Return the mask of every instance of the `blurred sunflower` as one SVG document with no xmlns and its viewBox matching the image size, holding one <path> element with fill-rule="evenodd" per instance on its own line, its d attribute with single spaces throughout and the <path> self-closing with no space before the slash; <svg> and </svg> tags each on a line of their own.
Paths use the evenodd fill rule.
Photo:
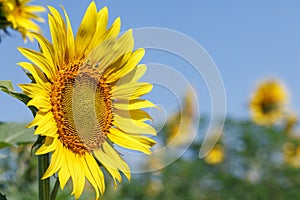
<svg viewBox="0 0 300 200">
<path fill-rule="evenodd" d="M 265 125 L 270 125 L 275 123 L 279 121 L 283 117 L 284 113 L 284 107 L 287 102 L 287 92 L 284 86 L 279 82 L 275 80 L 267 80 L 260 84 L 254 93 L 251 99 L 250 104 L 250 110 L 253 121 L 258 124 Z"/>
<path fill-rule="evenodd" d="M 220 144 L 216 144 L 212 149 L 207 155 L 204 159 L 205 159 L 205 160 L 208 164 L 215 165 L 220 163 L 223 162 L 225 156 L 224 153 L 224 149 L 222 145 Z"/>
<path fill-rule="evenodd" d="M 29 32 L 33 31 L 34 32 L 39 32 L 41 31 L 39 26 L 31 20 L 35 20 L 40 22 L 44 22 L 43 18 L 42 18 L 35 14 L 33 13 L 43 12 L 46 10 L 44 7 L 35 5 L 28 5 L 26 4 L 30 2 L 30 0 L 0 0 L 0 28 L 5 30 L 8 26 L 20 32 L 21 33 L 24 40 L 27 41 L 26 38 L 27 36 L 32 42 L 33 40 L 34 39 L 30 36 Z"/>
<path fill-rule="evenodd" d="M 133 150 L 136 150 L 150 155 L 150 149 L 156 142 L 143 134 L 157 135 L 155 129 L 145 122 L 151 119 L 148 113 L 141 109 L 148 107 L 155 107 L 154 103 L 139 98 L 152 90 L 152 85 L 148 83 L 137 82 L 146 71 L 146 65 L 138 65 L 144 54 L 144 49 L 133 50 L 134 42 L 131 29 L 118 38 L 120 27 L 120 21 L 118 17 L 107 30 L 108 16 L 108 11 L 106 7 L 98 12 L 95 3 L 91 2 L 80 25 L 75 38 L 72 29 L 67 13 L 63 8 L 66 22 L 55 8 L 49 7 L 48 21 L 52 40 L 52 44 L 44 37 L 36 32 L 31 35 L 40 43 L 41 53 L 24 47 L 18 50 L 34 64 L 23 62 L 18 64 L 30 72 L 34 79 L 32 83 L 19 85 L 22 89 L 31 99 L 27 105 L 36 107 L 38 111 L 34 119 L 27 127 L 37 126 L 35 133 L 45 137 L 43 144 L 37 151 L 37 155 L 46 154 L 52 152 L 52 157 L 50 165 L 42 178 L 46 179 L 57 172 L 62 190 L 70 178 L 72 179 L 75 198 L 79 198 L 83 191 L 86 178 L 95 189 L 97 198 L 105 191 L 104 177 L 101 169 L 98 164 L 104 167 L 114 180 L 115 185 L 122 180 L 121 172 L 130 180 L 130 168 L 114 148 L 114 144 Z"/>
<path fill-rule="evenodd" d="M 193 137 L 194 129 L 193 131 L 194 125 L 194 121 L 196 117 L 196 112 L 194 95 L 193 90 L 188 90 L 184 98 L 183 103 L 182 109 L 178 112 L 171 116 L 168 120 L 166 124 L 167 129 L 166 133 L 167 139 L 166 137 L 166 142 L 170 145 L 175 147 L 180 146 L 192 141 Z"/>
<path fill-rule="evenodd" d="M 289 165 L 296 168 L 300 168 L 300 146 L 295 144 L 291 142 L 285 142 L 283 146 L 283 148 L 284 162 Z"/>
</svg>

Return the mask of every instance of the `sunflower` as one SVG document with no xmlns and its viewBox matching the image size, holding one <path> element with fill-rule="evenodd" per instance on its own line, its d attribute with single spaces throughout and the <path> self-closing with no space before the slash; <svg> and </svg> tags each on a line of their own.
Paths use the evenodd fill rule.
<svg viewBox="0 0 300 200">
<path fill-rule="evenodd" d="M 224 155 L 224 150 L 221 144 L 216 144 L 213 148 L 204 159 L 205 159 L 205 160 L 208 164 L 215 165 L 220 163 L 223 162 L 225 156 Z"/>
<path fill-rule="evenodd" d="M 86 179 L 95 189 L 97 200 L 105 189 L 104 176 L 102 171 L 103 167 L 112 177 L 115 185 L 122 180 L 122 174 L 130 180 L 130 168 L 115 149 L 115 145 L 149 154 L 151 153 L 150 148 L 156 143 L 146 135 L 156 135 L 156 131 L 148 122 L 151 118 L 144 108 L 156 106 L 149 101 L 139 98 L 151 91 L 152 87 L 151 83 L 138 82 L 146 70 L 146 65 L 138 64 L 144 55 L 144 49 L 133 50 L 134 42 L 131 29 L 119 37 L 120 25 L 119 17 L 114 21 L 111 27 L 107 29 L 108 17 L 108 11 L 106 7 L 97 12 L 96 4 L 92 1 L 86 11 L 75 37 L 67 14 L 63 7 L 65 21 L 55 8 L 49 6 L 48 21 L 51 35 L 52 43 L 38 33 L 31 34 L 39 43 L 41 52 L 25 48 L 19 48 L 20 52 L 33 63 L 23 62 L 18 64 L 30 73 L 34 80 L 29 84 L 21 84 L 22 91 L 31 98 L 27 105 L 36 107 L 38 111 L 35 117 L 28 127 L 37 127 L 34 133 L 45 137 L 43 144 L 37 151 L 37 155 L 52 153 L 50 165 L 42 178 L 45 179 L 57 173 L 62 190 L 70 178 L 72 179 L 75 198 L 79 198 L 83 191 Z"/>
<path fill-rule="evenodd" d="M 290 142 L 285 142 L 283 146 L 283 150 L 284 162 L 287 164 L 296 168 L 300 168 L 300 146 L 294 143 Z"/>
<path fill-rule="evenodd" d="M 23 39 L 26 41 L 26 35 L 32 42 L 33 38 L 30 36 L 29 32 L 32 31 L 36 32 L 40 32 L 40 29 L 38 25 L 31 20 L 35 20 L 43 23 L 44 19 L 33 13 L 44 12 L 45 8 L 41 6 L 33 5 L 28 5 L 26 4 L 30 2 L 30 0 L 0 0 L 0 28 L 5 30 L 8 26 L 18 31 L 22 34 Z"/>
<path fill-rule="evenodd" d="M 166 125 L 167 129 L 166 134 L 167 138 L 166 139 L 167 144 L 171 145 L 173 147 L 178 147 L 186 144 L 191 141 L 193 134 L 193 120 L 194 122 L 196 116 L 195 109 L 195 100 L 193 96 L 193 90 L 187 90 L 187 92 L 185 95 L 182 105 L 182 109 L 170 117 Z"/>
<path fill-rule="evenodd" d="M 253 121 L 258 124 L 264 125 L 268 125 L 273 124 L 277 122 L 283 117 L 284 113 L 284 106 L 287 102 L 287 92 L 284 86 L 279 82 L 275 80 L 267 80 L 259 85 L 257 89 L 253 95 L 250 102 L 250 109 Z"/>
</svg>

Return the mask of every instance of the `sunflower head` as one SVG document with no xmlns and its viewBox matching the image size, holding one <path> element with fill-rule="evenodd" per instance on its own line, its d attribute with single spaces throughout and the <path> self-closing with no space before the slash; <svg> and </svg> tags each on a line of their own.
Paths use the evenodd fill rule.
<svg viewBox="0 0 300 200">
<path fill-rule="evenodd" d="M 289 165 L 296 168 L 300 168 L 300 148 L 299 144 L 300 143 L 296 144 L 292 142 L 286 142 L 285 144 L 284 142 L 283 148 L 284 162 Z"/>
<path fill-rule="evenodd" d="M 175 147 L 183 145 L 190 141 L 192 136 L 193 130 L 193 122 L 196 116 L 195 109 L 196 111 L 195 104 L 195 100 L 193 95 L 193 90 L 188 90 L 184 97 L 181 110 L 176 113 L 172 116 L 171 116 L 167 122 L 166 127 L 167 127 L 166 136 L 167 137 L 166 142 L 172 146 Z"/>
<path fill-rule="evenodd" d="M 119 37 L 120 25 L 120 18 L 116 19 L 110 28 L 107 28 L 108 18 L 108 11 L 106 7 L 98 11 L 95 3 L 91 2 L 83 18 L 75 37 L 67 13 L 64 9 L 65 20 L 55 8 L 49 7 L 48 21 L 50 30 L 52 43 L 40 34 L 36 33 L 30 34 L 39 42 L 40 52 L 25 48 L 19 48 L 20 52 L 32 62 L 21 62 L 19 65 L 30 73 L 33 78 L 33 82 L 29 84 L 20 84 L 21 89 L 31 98 L 27 105 L 36 107 L 38 111 L 34 119 L 27 127 L 36 126 L 35 134 L 45 136 L 44 144 L 37 150 L 36 155 L 51 153 L 52 157 L 50 165 L 42 178 L 47 178 L 55 174 L 59 177 L 60 185 L 63 189 L 68 180 L 72 179 L 75 198 L 79 198 L 83 191 L 86 180 L 95 188 L 97 198 L 105 191 L 103 168 L 107 171 L 114 180 L 115 185 L 122 180 L 122 173 L 130 180 L 130 170 L 127 164 L 115 149 L 115 145 L 147 154 L 151 153 L 150 148 L 156 143 L 148 135 L 156 135 L 156 131 L 148 122 L 151 118 L 144 108 L 155 107 L 152 102 L 140 98 L 151 91 L 152 84 L 138 81 L 146 71 L 146 65 L 138 64 L 144 55 L 144 49 L 134 50 L 134 41 L 131 29 Z"/>
<path fill-rule="evenodd" d="M 275 80 L 267 80 L 259 85 L 253 95 L 250 102 L 250 109 L 253 121 L 257 123 L 258 124 L 264 125 L 268 125 L 273 124 L 277 122 L 283 117 L 284 111 L 284 107 L 287 102 L 287 92 L 284 86 L 279 82 Z"/>
<path fill-rule="evenodd" d="M 35 13 L 41 12 L 45 12 L 45 8 L 41 6 L 31 5 L 26 4 L 31 1 L 29 0 L 0 0 L 0 29 L 6 30 L 6 28 L 10 27 L 18 31 L 22 34 L 23 39 L 26 41 L 27 36 L 30 40 L 34 39 L 30 36 L 29 32 L 33 31 L 34 32 L 40 32 L 40 30 L 39 26 L 35 23 L 32 21 L 35 20 L 43 23 L 43 19 L 36 14 Z"/>
<path fill-rule="evenodd" d="M 223 161 L 225 157 L 224 153 L 224 149 L 222 145 L 220 144 L 216 144 L 207 155 L 205 158 L 204 158 L 207 163 L 211 165 L 215 165 L 220 163 L 223 162 Z"/>
</svg>

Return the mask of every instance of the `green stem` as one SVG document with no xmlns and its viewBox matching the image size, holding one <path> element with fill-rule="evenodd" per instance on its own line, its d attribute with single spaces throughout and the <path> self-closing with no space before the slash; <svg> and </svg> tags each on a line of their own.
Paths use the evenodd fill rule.
<svg viewBox="0 0 300 200">
<path fill-rule="evenodd" d="M 50 163 L 49 162 L 49 154 L 38 155 L 38 180 L 39 196 L 39 200 L 50 200 L 50 178 L 45 179 L 43 180 L 41 179 L 43 175 L 46 171 Z"/>
<path fill-rule="evenodd" d="M 56 179 L 54 187 L 51 193 L 51 200 L 55 200 L 58 190 L 59 184 L 59 180 L 57 176 L 57 179 Z"/>
</svg>

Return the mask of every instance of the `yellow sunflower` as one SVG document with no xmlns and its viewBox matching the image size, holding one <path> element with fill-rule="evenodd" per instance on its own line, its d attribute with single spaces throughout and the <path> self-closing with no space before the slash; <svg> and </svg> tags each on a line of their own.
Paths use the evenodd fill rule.
<svg viewBox="0 0 300 200">
<path fill-rule="evenodd" d="M 188 90 L 184 98 L 183 103 L 182 110 L 178 112 L 171 116 L 167 122 L 166 127 L 169 129 L 166 132 L 167 139 L 166 142 L 170 145 L 174 147 L 175 147 L 187 144 L 187 142 L 191 141 L 193 134 L 193 120 L 195 119 L 196 115 L 195 108 L 195 104 L 192 90 Z"/>
<path fill-rule="evenodd" d="M 0 0 L 0 23 L 1 29 L 6 29 L 4 28 L 10 27 L 18 31 L 22 34 L 23 39 L 26 41 L 26 35 L 30 40 L 34 41 L 33 40 L 29 33 L 31 31 L 36 32 L 40 32 L 40 29 L 38 25 L 31 20 L 35 20 L 43 23 L 44 19 L 35 14 L 36 13 L 45 11 L 45 8 L 41 6 L 33 5 L 28 5 L 26 4 L 30 2 L 30 0 Z"/>
<path fill-rule="evenodd" d="M 46 179 L 57 172 L 62 190 L 70 178 L 72 179 L 75 198 L 79 198 L 83 191 L 86 178 L 95 189 L 97 198 L 105 191 L 104 177 L 100 165 L 111 175 L 114 180 L 115 185 L 122 180 L 121 172 L 130 180 L 130 168 L 114 148 L 114 144 L 126 148 L 150 154 L 150 149 L 156 142 L 143 134 L 156 135 L 155 129 L 146 122 L 152 118 L 142 109 L 156 106 L 149 101 L 139 98 L 145 94 L 150 92 L 152 88 L 151 84 L 138 81 L 146 71 L 146 65 L 138 64 L 144 55 L 144 49 L 133 50 L 134 42 L 131 29 L 118 38 L 121 23 L 119 17 L 114 21 L 111 27 L 107 29 L 108 17 L 108 11 L 106 7 L 98 11 L 94 2 L 91 2 L 85 14 L 75 37 L 67 14 L 64 8 L 65 21 L 56 9 L 49 7 L 48 19 L 52 43 L 38 33 L 32 33 L 33 37 L 38 41 L 41 48 L 41 52 L 19 47 L 20 52 L 34 64 L 23 62 L 18 64 L 30 72 L 34 79 L 33 83 L 19 85 L 22 89 L 31 99 L 27 105 L 36 107 L 38 111 L 34 119 L 27 127 L 37 126 L 35 134 L 45 136 L 44 144 L 37 150 L 36 155 L 52 153 L 51 164 L 42 179 Z"/>
<path fill-rule="evenodd" d="M 287 102 L 287 92 L 284 86 L 279 82 L 275 80 L 267 80 L 259 85 L 257 89 L 254 93 L 251 99 L 250 104 L 250 109 L 253 121 L 258 124 L 264 125 L 268 125 L 273 124 L 277 122 L 283 117 L 284 113 L 284 107 Z"/>
<path fill-rule="evenodd" d="M 225 156 L 224 154 L 224 150 L 222 146 L 223 145 L 217 144 L 213 147 L 213 148 L 204 159 L 205 159 L 205 160 L 208 164 L 215 165 L 220 163 L 223 162 Z"/>
<path fill-rule="evenodd" d="M 284 142 L 283 148 L 284 162 L 287 164 L 296 168 L 300 168 L 300 146 L 295 144 L 291 142 L 286 142 L 285 144 Z"/>
</svg>

